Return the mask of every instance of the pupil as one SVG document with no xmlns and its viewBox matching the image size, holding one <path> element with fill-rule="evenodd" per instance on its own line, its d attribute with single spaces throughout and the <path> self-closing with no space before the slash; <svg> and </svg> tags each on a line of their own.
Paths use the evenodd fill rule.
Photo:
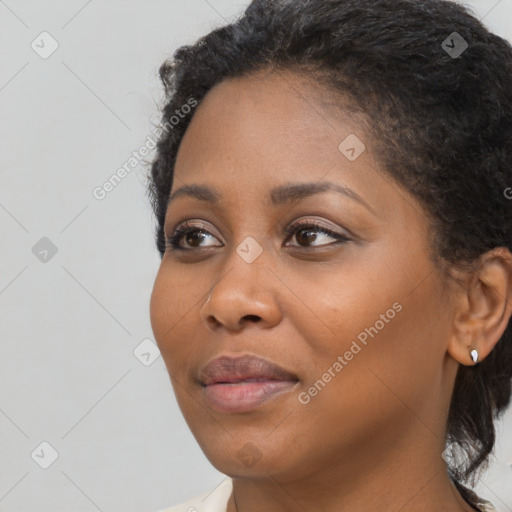
<svg viewBox="0 0 512 512">
<path fill-rule="evenodd" d="M 314 241 L 316 237 L 316 233 L 314 231 L 305 229 L 300 231 L 299 231 L 297 235 L 297 239 L 302 246 L 301 242 L 305 242 L 306 243 Z M 305 236 L 301 235 L 301 233 L 305 233 L 307 235 Z M 300 240 L 303 239 L 302 241 Z"/>
<path fill-rule="evenodd" d="M 189 233 L 187 236 L 187 243 L 191 244 L 189 245 L 194 245 L 193 240 L 194 242 L 194 238 L 199 244 L 201 241 L 203 237 L 204 239 L 205 233 L 201 232 L 192 232 L 194 233 Z"/>
</svg>

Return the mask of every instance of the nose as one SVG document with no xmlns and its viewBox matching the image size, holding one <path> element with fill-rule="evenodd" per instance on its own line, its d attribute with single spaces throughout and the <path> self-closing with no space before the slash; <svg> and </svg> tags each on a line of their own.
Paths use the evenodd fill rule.
<svg viewBox="0 0 512 512">
<path fill-rule="evenodd" d="M 281 307 L 278 299 L 280 282 L 269 268 L 261 257 L 251 263 L 245 261 L 235 251 L 226 266 L 228 269 L 210 290 L 210 294 L 199 312 L 204 323 L 212 330 L 217 330 L 223 327 L 229 330 L 239 331 L 249 322 L 259 324 L 261 328 L 270 328 L 278 324 L 282 317 Z"/>
</svg>

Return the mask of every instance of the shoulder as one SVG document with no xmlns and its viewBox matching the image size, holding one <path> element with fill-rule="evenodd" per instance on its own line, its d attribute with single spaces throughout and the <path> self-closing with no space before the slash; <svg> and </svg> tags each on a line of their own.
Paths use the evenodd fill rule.
<svg viewBox="0 0 512 512">
<path fill-rule="evenodd" d="M 217 487 L 211 490 L 180 504 L 164 509 L 160 510 L 156 512 L 226 512 L 227 505 L 232 489 L 232 478 L 226 477 Z"/>
</svg>

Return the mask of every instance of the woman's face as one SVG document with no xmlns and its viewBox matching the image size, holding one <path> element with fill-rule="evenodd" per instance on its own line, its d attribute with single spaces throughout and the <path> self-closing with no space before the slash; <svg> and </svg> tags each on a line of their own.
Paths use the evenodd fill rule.
<svg viewBox="0 0 512 512">
<path fill-rule="evenodd" d="M 151 321 L 155 337 L 171 377 L 177 400 L 189 427 L 212 464 L 227 475 L 274 475 L 283 481 L 301 478 L 325 468 L 378 464 L 385 454 L 407 454 L 412 444 L 436 443 L 441 454 L 446 416 L 457 364 L 446 354 L 452 309 L 445 276 L 429 261 L 427 219 L 419 203 L 379 167 L 372 152 L 373 142 L 351 114 L 332 116 L 323 105 L 320 89 L 287 72 L 226 80 L 213 89 L 197 109 L 180 147 L 171 195 L 188 184 L 212 188 L 219 195 L 215 202 L 204 192 L 200 198 L 181 194 L 169 203 L 164 232 L 169 238 L 185 221 L 200 233 L 182 235 L 178 243 L 184 250 L 168 249 L 162 260 L 151 298 Z M 205 387 L 205 365 L 221 355 L 231 358 L 246 355 L 258 356 L 285 369 L 290 375 L 289 381 L 250 383 L 252 367 L 230 367 L 223 373 L 246 378 L 237 384 L 220 374 L 208 374 L 215 383 Z M 301 195 L 290 196 L 288 186 L 307 184 Z M 327 181 L 332 185 L 314 193 L 314 188 Z"/>
</svg>

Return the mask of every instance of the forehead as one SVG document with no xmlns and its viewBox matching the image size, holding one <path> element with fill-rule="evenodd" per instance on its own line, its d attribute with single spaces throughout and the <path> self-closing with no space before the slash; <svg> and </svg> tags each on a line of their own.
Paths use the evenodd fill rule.
<svg viewBox="0 0 512 512">
<path fill-rule="evenodd" d="M 180 146 L 174 173 L 180 178 L 189 177 L 212 167 L 216 175 L 240 176 L 244 170 L 257 171 L 257 176 L 265 171 L 291 179 L 305 173 L 311 178 L 321 172 L 325 173 L 343 158 L 338 146 L 349 136 L 355 137 L 367 146 L 369 141 L 360 118 L 350 111 L 344 113 L 325 108 L 327 100 L 333 104 L 333 93 L 310 81 L 305 80 L 290 72 L 268 73 L 262 72 L 241 77 L 226 79 L 212 89 L 198 106 Z M 339 95 L 341 105 L 344 97 Z"/>
<path fill-rule="evenodd" d="M 225 204 L 238 208 L 243 206 L 269 204 L 270 191 L 278 186 L 291 183 L 329 181 L 352 189 L 385 218 L 400 215 L 411 215 L 411 208 L 423 216 L 420 204 L 396 183 L 393 178 L 380 167 L 373 154 L 372 145 L 362 117 L 349 108 L 344 112 L 342 107 L 333 111 L 325 106 L 335 102 L 334 93 L 290 73 L 267 73 L 224 80 L 210 91 L 196 110 L 179 148 L 175 168 L 175 178 L 172 193 L 184 185 L 205 184 L 224 192 Z M 356 158 L 351 158 L 346 148 L 357 150 Z M 345 101 L 340 94 L 340 106 Z"/>
</svg>

